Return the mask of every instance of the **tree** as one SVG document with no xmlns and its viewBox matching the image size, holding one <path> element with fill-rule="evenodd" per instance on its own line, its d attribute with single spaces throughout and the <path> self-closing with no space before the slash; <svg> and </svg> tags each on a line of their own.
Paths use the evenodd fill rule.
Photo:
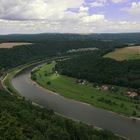
<svg viewBox="0 0 140 140">
<path fill-rule="evenodd" d="M 137 113 L 134 109 L 132 115 L 136 116 L 137 114 Z"/>
<path fill-rule="evenodd" d="M 5 112 L 0 113 L 0 138 L 4 140 L 26 140 L 26 137 L 24 136 L 20 127 L 18 127 L 18 124 L 16 118 L 11 116 L 8 112 L 7 114 L 7 111 L 3 111 Z"/>
<path fill-rule="evenodd" d="M 70 140 L 70 137 L 67 131 L 62 129 L 63 128 L 61 128 L 57 126 L 53 126 L 55 127 L 51 127 L 47 130 L 46 135 L 48 136 L 50 140 Z"/>
<path fill-rule="evenodd" d="M 51 82 L 49 81 L 48 80 L 47 85 L 51 85 Z"/>
</svg>

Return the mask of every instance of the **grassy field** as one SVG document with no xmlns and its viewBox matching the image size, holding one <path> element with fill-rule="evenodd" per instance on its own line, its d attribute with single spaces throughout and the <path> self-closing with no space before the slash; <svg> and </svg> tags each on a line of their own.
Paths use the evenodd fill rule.
<svg viewBox="0 0 140 140">
<path fill-rule="evenodd" d="M 113 111 L 127 116 L 132 116 L 135 114 L 135 116 L 140 117 L 140 104 L 136 104 L 135 101 L 134 101 L 128 97 L 122 95 L 122 91 L 124 94 L 127 90 L 126 88 L 120 87 L 119 86 L 119 91 L 115 93 L 111 91 L 106 91 L 100 90 L 94 87 L 93 87 L 91 83 L 88 83 L 88 85 L 79 85 L 81 84 L 77 83 L 77 79 L 71 78 L 66 76 L 60 75 L 51 71 L 54 69 L 55 63 L 54 61 L 53 63 L 42 66 L 42 67 L 35 70 L 34 70 L 33 74 L 37 83 L 44 87 L 61 95 L 68 98 L 84 102 L 92 105 L 98 107 Z M 136 115 L 135 113 L 133 112 L 136 112 Z"/>
<path fill-rule="evenodd" d="M 104 56 L 105 57 L 111 58 L 119 61 L 125 60 L 140 59 L 140 46 L 130 46 L 132 47 L 128 47 L 117 49 L 114 51 L 109 53 Z"/>
<path fill-rule="evenodd" d="M 19 42 L 15 43 L 17 42 L 13 43 L 14 42 L 10 43 L 4 43 L 0 44 L 0 48 L 12 48 L 17 46 L 28 45 L 33 44 L 31 43 L 27 43 L 23 42 L 25 43 Z"/>
</svg>

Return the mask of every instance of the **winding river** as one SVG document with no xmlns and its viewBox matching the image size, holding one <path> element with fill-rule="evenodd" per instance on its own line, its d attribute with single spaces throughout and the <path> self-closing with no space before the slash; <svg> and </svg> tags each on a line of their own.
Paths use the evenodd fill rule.
<svg viewBox="0 0 140 140">
<path fill-rule="evenodd" d="M 42 88 L 38 86 L 34 83 L 32 81 L 30 78 L 30 73 L 33 67 L 29 67 L 22 71 L 18 74 L 12 79 L 12 83 L 15 89 L 24 96 L 29 99 L 36 103 L 48 108 L 52 109 L 57 113 L 61 114 L 65 116 L 73 119 L 82 121 L 92 125 L 94 125 L 101 128 L 110 130 L 113 132 L 129 138 L 132 140 L 140 140 L 140 121 L 136 120 L 135 121 L 129 118 L 121 116 L 117 114 L 101 109 L 96 108 L 92 106 L 65 98 L 57 94 L 52 93 L 52 92 Z"/>
</svg>

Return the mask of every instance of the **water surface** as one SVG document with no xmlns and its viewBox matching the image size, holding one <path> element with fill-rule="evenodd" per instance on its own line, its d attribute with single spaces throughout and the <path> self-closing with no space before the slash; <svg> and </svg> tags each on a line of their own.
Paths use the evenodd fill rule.
<svg viewBox="0 0 140 140">
<path fill-rule="evenodd" d="M 24 96 L 29 99 L 36 103 L 48 108 L 52 109 L 56 112 L 71 118 L 74 119 L 79 120 L 104 129 L 107 129 L 115 133 L 122 135 L 131 139 L 132 140 L 140 140 L 140 121 L 135 121 L 129 118 L 121 116 L 115 113 L 110 112 L 102 109 L 99 109 L 90 105 L 85 104 L 68 99 L 56 94 L 54 94 L 50 91 L 48 91 L 38 86 L 34 83 L 32 82 L 30 78 L 30 73 L 32 68 L 28 68 L 22 71 L 13 78 L 12 83 L 15 88 L 18 91 Z"/>
</svg>

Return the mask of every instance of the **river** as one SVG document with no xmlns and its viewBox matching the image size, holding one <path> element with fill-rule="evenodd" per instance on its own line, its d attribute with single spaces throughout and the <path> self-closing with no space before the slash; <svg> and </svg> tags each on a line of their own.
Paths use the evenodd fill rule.
<svg viewBox="0 0 140 140">
<path fill-rule="evenodd" d="M 52 109 L 57 113 L 61 114 L 69 118 L 81 121 L 98 127 L 109 130 L 113 132 L 129 138 L 132 140 L 140 140 L 140 121 L 136 120 L 135 121 L 129 118 L 101 109 L 99 109 L 90 105 L 79 102 L 73 100 L 67 99 L 57 94 L 52 93 L 52 92 L 42 88 L 38 86 L 34 83 L 32 81 L 30 78 L 30 73 L 33 67 L 32 68 L 28 68 L 22 71 L 18 74 L 12 79 L 12 83 L 15 89 L 22 95 L 36 103 L 45 107 Z"/>
</svg>

